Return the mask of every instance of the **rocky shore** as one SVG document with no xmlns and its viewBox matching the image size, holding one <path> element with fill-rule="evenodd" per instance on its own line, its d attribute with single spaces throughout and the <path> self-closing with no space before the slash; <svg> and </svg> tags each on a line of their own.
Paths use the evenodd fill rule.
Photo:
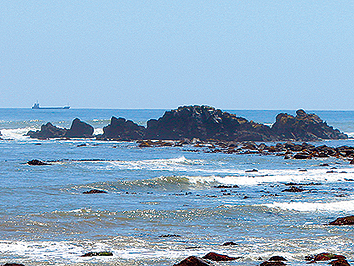
<svg viewBox="0 0 354 266">
<path fill-rule="evenodd" d="M 103 128 L 103 135 L 93 136 L 93 127 L 82 121 L 77 118 L 73 121 L 70 129 L 60 128 L 53 125 L 49 122 L 41 127 L 39 131 L 30 131 L 26 134 L 32 138 L 42 139 L 55 138 L 90 138 L 95 137 L 101 140 L 119 140 L 123 141 L 146 140 L 150 139 L 155 140 L 183 140 L 187 139 L 191 140 L 196 138 L 202 141 L 212 140 L 223 141 L 263 141 L 267 142 L 272 141 L 314 141 L 326 139 L 348 139 L 347 135 L 330 126 L 315 114 L 308 114 L 303 110 L 298 110 L 295 116 L 283 113 L 277 115 L 276 121 L 271 127 L 266 125 L 247 120 L 247 119 L 207 106 L 184 106 L 174 110 L 168 111 L 159 119 L 150 119 L 147 123 L 147 127 L 141 126 L 132 121 L 121 118 L 112 117 L 110 124 Z"/>
</svg>

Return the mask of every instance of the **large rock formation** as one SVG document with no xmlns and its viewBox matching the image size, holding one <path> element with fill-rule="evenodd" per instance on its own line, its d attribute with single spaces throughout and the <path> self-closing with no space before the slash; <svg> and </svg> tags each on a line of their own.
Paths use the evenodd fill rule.
<svg viewBox="0 0 354 266">
<path fill-rule="evenodd" d="M 72 123 L 70 129 L 62 128 L 54 126 L 54 125 L 49 122 L 46 124 L 42 125 L 40 130 L 34 131 L 29 131 L 26 135 L 31 137 L 32 138 L 44 139 L 53 138 L 86 138 L 91 137 L 93 136 L 93 132 L 94 130 L 92 126 L 84 122 L 80 121 L 80 119 L 76 118 L 75 118 Z"/>
<path fill-rule="evenodd" d="M 68 130 L 64 128 L 60 128 L 53 125 L 49 122 L 46 124 L 42 125 L 40 130 L 34 131 L 29 131 L 26 135 L 31 137 L 32 138 L 42 139 L 53 138 L 60 138 L 64 137 L 67 131 Z"/>
<path fill-rule="evenodd" d="M 102 138 L 108 139 L 121 140 L 140 140 L 144 138 L 145 128 L 145 127 L 137 125 L 137 124 L 129 120 L 123 119 L 125 118 L 120 118 L 112 117 L 111 119 L 111 123 L 107 126 L 103 128 L 104 134 L 103 132 Z"/>
<path fill-rule="evenodd" d="M 222 112 L 221 110 L 206 106 L 186 106 L 184 107 L 180 107 L 176 110 L 167 111 L 163 116 L 157 120 L 153 119 L 149 120 L 147 124 L 147 128 L 145 138 L 152 139 L 178 140 L 187 138 L 189 139 L 198 138 L 202 140 L 214 139 L 217 140 L 225 140 L 246 141 L 250 140 L 257 141 L 269 141 L 274 140 L 270 127 L 250 121 L 227 112 Z"/>
<path fill-rule="evenodd" d="M 296 117 L 285 113 L 281 113 L 277 115 L 275 125 L 274 123 L 271 130 L 273 134 L 277 136 L 278 140 L 286 140 L 309 141 L 314 141 L 322 139 L 347 139 L 348 137 L 346 134 L 342 133 L 338 130 L 330 126 L 316 115 L 314 114 L 308 114 L 302 109 L 296 111 Z"/>
<path fill-rule="evenodd" d="M 65 137 L 72 138 L 89 138 L 93 137 L 94 128 L 90 125 L 84 122 L 77 118 L 75 118 L 72 123 L 70 129 L 65 133 Z"/>
</svg>

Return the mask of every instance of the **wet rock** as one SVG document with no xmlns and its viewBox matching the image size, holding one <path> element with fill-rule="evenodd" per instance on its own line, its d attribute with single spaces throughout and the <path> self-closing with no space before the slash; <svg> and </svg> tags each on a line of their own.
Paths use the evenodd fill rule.
<svg viewBox="0 0 354 266">
<path fill-rule="evenodd" d="M 237 243 L 230 241 L 231 242 L 226 242 L 221 245 L 223 246 L 228 246 L 239 245 Z"/>
<path fill-rule="evenodd" d="M 298 153 L 294 155 L 293 158 L 296 159 L 311 159 L 311 155 L 306 153 Z"/>
<path fill-rule="evenodd" d="M 187 258 L 176 264 L 173 265 L 176 266 L 209 266 L 212 264 L 210 264 L 206 261 L 198 257 L 194 256 L 191 256 Z"/>
<path fill-rule="evenodd" d="M 302 109 L 296 111 L 296 117 L 285 113 L 277 114 L 276 120 L 271 129 L 273 134 L 276 134 L 281 139 L 288 140 L 292 139 L 294 140 L 307 141 L 314 141 L 322 139 L 346 139 L 349 137 L 347 135 L 332 127 L 328 126 L 327 123 L 314 114 L 308 114 Z"/>
<path fill-rule="evenodd" d="M 271 256 L 273 257 L 269 258 L 269 261 L 286 261 L 288 260 L 281 256 Z"/>
<path fill-rule="evenodd" d="M 25 135 L 30 136 L 30 138 L 44 139 L 53 138 L 63 138 L 65 135 L 67 131 L 68 130 L 64 128 L 60 128 L 53 125 L 49 122 L 46 124 L 42 125 L 40 130 L 34 131 L 30 131 Z"/>
<path fill-rule="evenodd" d="M 95 194 L 108 193 L 106 191 L 95 189 L 91 189 L 91 190 L 83 192 L 83 194 Z"/>
<path fill-rule="evenodd" d="M 298 187 L 292 186 L 288 189 L 286 189 L 281 192 L 302 192 L 305 190 L 303 189 Z"/>
<path fill-rule="evenodd" d="M 113 256 L 113 253 L 111 252 L 104 251 L 100 252 L 90 252 L 86 253 L 80 257 L 86 257 L 101 256 Z"/>
<path fill-rule="evenodd" d="M 354 216 L 348 216 L 346 217 L 338 218 L 334 221 L 330 222 L 329 225 L 354 225 Z"/>
<path fill-rule="evenodd" d="M 211 260 L 214 261 L 230 261 L 235 260 L 241 258 L 239 257 L 230 257 L 226 255 L 219 254 L 214 252 L 211 252 L 207 254 L 202 258 L 205 259 Z"/>
<path fill-rule="evenodd" d="M 158 237 L 165 238 L 169 238 L 178 237 L 182 237 L 180 235 L 174 234 L 164 234 L 166 235 L 161 235 Z"/>
<path fill-rule="evenodd" d="M 121 140 L 126 141 L 135 140 L 139 140 L 143 139 L 145 132 L 145 127 L 139 125 L 130 120 L 126 120 L 125 118 L 120 118 L 112 117 L 111 119 L 111 123 L 105 127 L 103 129 L 104 132 L 102 136 L 103 139 Z"/>
<path fill-rule="evenodd" d="M 66 131 L 65 136 L 63 137 L 72 138 L 89 138 L 93 137 L 94 128 L 90 125 L 84 122 L 77 118 L 75 118 L 72 122 L 70 129 Z"/>
<path fill-rule="evenodd" d="M 350 266 L 350 265 L 347 260 L 343 259 L 338 259 L 333 261 L 332 261 L 328 264 L 331 264 L 333 266 Z"/>
<path fill-rule="evenodd" d="M 354 160 L 353 158 L 350 162 L 350 164 L 354 164 Z"/>
<path fill-rule="evenodd" d="M 38 166 L 45 165 L 51 165 L 51 164 L 35 159 L 33 160 L 27 162 L 28 165 L 37 165 L 35 166 L 40 165 Z"/>
<path fill-rule="evenodd" d="M 230 188 L 228 189 L 233 188 L 239 188 L 239 186 L 237 185 L 217 185 L 219 186 L 214 186 L 214 188 L 221 188 L 225 189 Z"/>
<path fill-rule="evenodd" d="M 252 169 L 251 170 L 247 170 L 244 172 L 248 173 L 257 172 L 259 171 L 256 169 Z"/>
<path fill-rule="evenodd" d="M 270 127 L 256 123 L 221 110 L 206 106 L 184 106 L 174 110 L 168 111 L 160 118 L 158 120 L 152 119 L 147 122 L 146 137 L 148 139 L 180 140 L 197 138 L 203 141 L 210 139 L 225 141 L 227 140 L 234 141 L 269 141 L 273 139 L 273 137 L 270 131 Z"/>
<path fill-rule="evenodd" d="M 308 255 L 307 260 L 310 260 L 310 263 L 313 263 L 318 261 L 322 261 L 335 260 L 333 259 L 340 260 L 344 260 L 347 258 L 343 256 L 331 253 L 321 253 L 314 256 L 309 256 Z"/>
</svg>

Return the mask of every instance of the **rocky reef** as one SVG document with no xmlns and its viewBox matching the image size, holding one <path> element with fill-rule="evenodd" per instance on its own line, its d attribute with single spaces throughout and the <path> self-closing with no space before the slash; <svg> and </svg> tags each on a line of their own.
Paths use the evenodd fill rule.
<svg viewBox="0 0 354 266">
<path fill-rule="evenodd" d="M 26 135 L 31 137 L 32 138 L 42 139 L 57 138 L 89 138 L 93 137 L 94 128 L 90 125 L 84 122 L 77 118 L 75 118 L 72 123 L 70 129 L 62 128 L 55 126 L 51 123 L 49 122 L 41 126 L 41 129 L 36 131 L 29 131 Z"/>
<path fill-rule="evenodd" d="M 208 106 L 199 106 L 186 106 L 173 110 L 165 112 L 163 116 L 158 119 L 150 119 L 147 123 L 146 128 L 124 118 L 120 118 L 112 117 L 110 124 L 103 128 L 104 133 L 99 136 L 95 136 L 99 139 L 128 141 L 149 139 L 158 140 L 172 140 L 199 139 L 203 141 L 213 140 L 224 141 L 285 141 L 289 140 L 294 141 L 314 141 L 324 139 L 348 139 L 347 135 L 330 126 L 315 114 L 308 114 L 303 110 L 298 110 L 296 116 L 283 113 L 277 115 L 276 120 L 272 127 L 252 121 L 246 119 Z M 89 138 L 93 136 L 93 127 L 83 122 L 76 118 L 73 122 L 70 129 L 65 129 L 54 126 L 50 123 L 43 125 L 39 131 L 29 131 L 28 134 L 31 138 Z"/>
</svg>

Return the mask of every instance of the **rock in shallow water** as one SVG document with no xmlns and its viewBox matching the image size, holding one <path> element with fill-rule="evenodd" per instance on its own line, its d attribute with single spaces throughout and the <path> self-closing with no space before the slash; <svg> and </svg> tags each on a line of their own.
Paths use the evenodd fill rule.
<svg viewBox="0 0 354 266">
<path fill-rule="evenodd" d="M 191 256 L 187 258 L 176 264 L 173 265 L 175 266 L 212 266 L 208 262 L 198 257 L 194 256 Z"/>
<path fill-rule="evenodd" d="M 113 256 L 113 253 L 111 252 L 104 251 L 102 252 L 90 252 L 86 253 L 80 257 L 86 257 L 101 256 Z"/>
<path fill-rule="evenodd" d="M 51 165 L 51 164 L 35 159 L 33 160 L 29 161 L 26 163 L 29 165 Z"/>
<path fill-rule="evenodd" d="M 346 217 L 338 218 L 334 221 L 330 222 L 329 225 L 354 225 L 354 216 L 348 216 Z"/>
<path fill-rule="evenodd" d="M 211 252 L 207 254 L 202 258 L 205 259 L 211 260 L 214 261 L 230 261 L 235 260 L 241 258 L 239 257 L 230 257 L 226 255 L 219 254 L 214 252 Z"/>
</svg>

